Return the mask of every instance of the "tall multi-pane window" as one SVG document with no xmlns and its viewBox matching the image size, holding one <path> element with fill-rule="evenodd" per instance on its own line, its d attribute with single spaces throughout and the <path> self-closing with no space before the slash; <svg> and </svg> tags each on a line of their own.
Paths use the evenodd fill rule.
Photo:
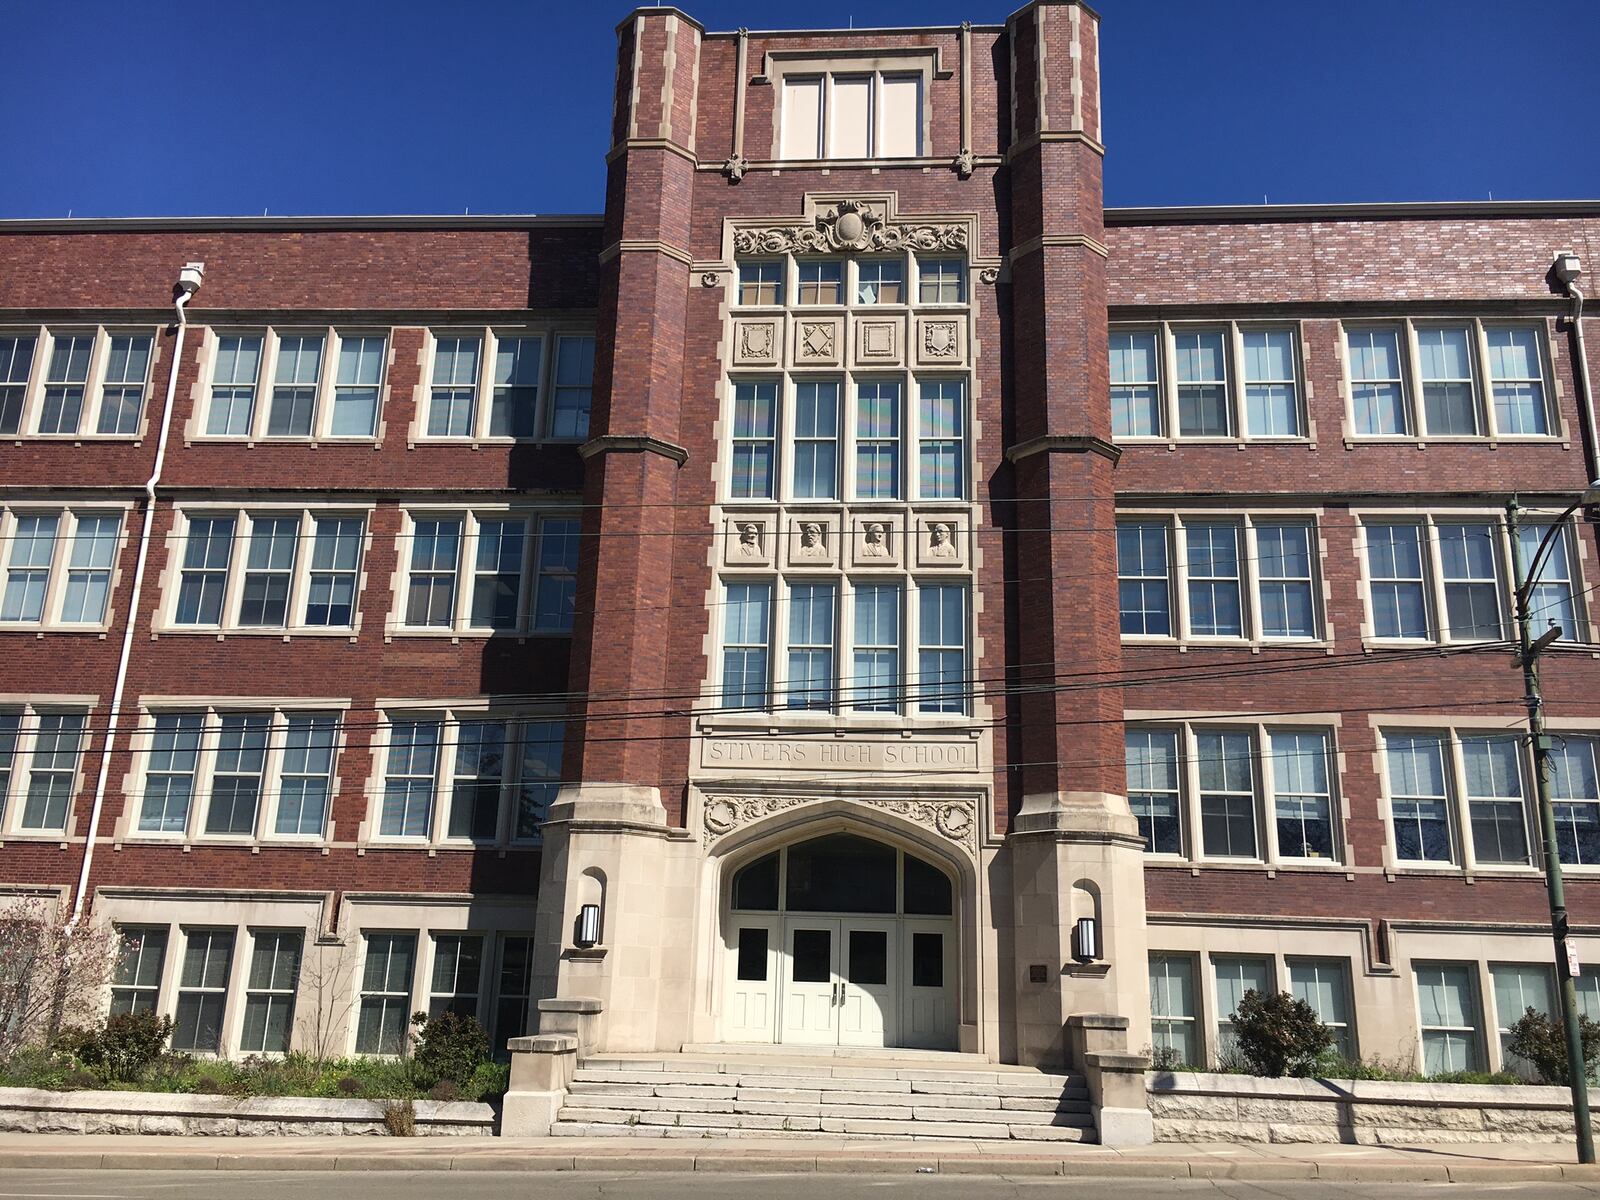
<svg viewBox="0 0 1600 1200">
<path fill-rule="evenodd" d="M 1189 630 L 1193 635 L 1238 637 L 1243 635 L 1243 618 L 1239 545 L 1241 528 L 1233 522 L 1201 522 L 1185 524 L 1188 577 Z"/>
<path fill-rule="evenodd" d="M 440 744 L 441 722 L 432 720 L 395 720 L 390 726 L 385 786 L 380 815 L 379 833 L 385 837 L 427 837 L 430 831 L 435 777 Z"/>
<path fill-rule="evenodd" d="M 1149 975 L 1153 1046 L 1163 1057 L 1170 1056 L 1182 1064 L 1200 1065 L 1200 1044 L 1196 1027 L 1197 1022 L 1194 988 L 1194 960 L 1187 955 L 1151 953 L 1149 957 Z"/>
<path fill-rule="evenodd" d="M 1303 524 L 1276 524 L 1258 523 L 1255 527 L 1257 583 L 1260 600 L 1260 635 L 1269 638 L 1311 638 L 1316 636 L 1316 614 L 1313 591 L 1312 538 L 1310 526 Z"/>
<path fill-rule="evenodd" d="M 1510 1048 L 1511 1028 L 1531 1010 L 1548 1017 L 1554 1013 L 1551 969 L 1545 965 L 1492 964 L 1490 968 L 1502 1062 L 1502 1068 L 1535 1082 L 1538 1078 L 1536 1070 L 1531 1063 L 1513 1053 Z"/>
<path fill-rule="evenodd" d="M 1469 819 L 1475 859 L 1482 864 L 1524 865 L 1530 861 L 1527 832 L 1528 810 L 1524 787 L 1521 746 L 1515 737 L 1468 735 L 1460 739 Z"/>
<path fill-rule="evenodd" d="M 1249 734 L 1217 731 L 1204 731 L 1196 734 L 1196 756 L 1198 760 L 1201 838 L 1204 853 L 1209 856 L 1259 858 L 1256 828 L 1256 799 L 1252 740 Z"/>
<path fill-rule="evenodd" d="M 352 625 L 358 579 L 358 570 L 363 533 L 363 522 L 356 518 L 318 517 L 315 520 L 305 618 L 305 625 L 316 627 L 343 627 Z"/>
<path fill-rule="evenodd" d="M 725 623 L 722 680 L 722 703 L 724 707 L 736 709 L 757 709 L 766 707 L 768 695 L 772 586 L 766 583 L 730 583 L 726 588 Z"/>
<path fill-rule="evenodd" d="M 483 520 L 478 522 L 473 573 L 470 624 L 477 628 L 511 629 L 518 625 L 526 525 L 525 519 L 519 516 L 509 520 Z"/>
<path fill-rule="evenodd" d="M 165 926 L 117 926 L 116 932 L 121 942 L 113 968 L 110 1015 L 134 1012 L 154 1012 L 157 1006 L 170 930 Z"/>
<path fill-rule="evenodd" d="M 302 930 L 255 930 L 253 934 L 253 951 L 246 983 L 246 999 L 240 1049 L 252 1053 L 285 1053 L 290 1045 L 303 939 Z"/>
<path fill-rule="evenodd" d="M 376 433 L 380 390 L 386 351 L 386 339 L 381 336 L 341 337 L 329 432 L 334 437 L 371 437 Z"/>
<path fill-rule="evenodd" d="M 573 518 L 545 518 L 540 521 L 538 558 L 534 602 L 533 627 L 537 631 L 570 632 L 574 623 L 580 529 L 580 522 Z"/>
<path fill-rule="evenodd" d="M 218 337 L 206 431 L 207 435 L 241 437 L 250 435 L 254 425 L 256 390 L 262 355 L 263 339 L 260 335 L 226 335 Z"/>
<path fill-rule="evenodd" d="M 918 421 L 919 496 L 923 499 L 958 499 L 964 495 L 965 389 L 960 380 L 926 380 L 921 382 Z"/>
<path fill-rule="evenodd" d="M 565 725 L 561 721 L 527 720 L 521 723 L 521 760 L 517 791 L 514 798 L 513 837 L 519 840 L 530 840 L 540 836 L 540 826 L 547 818 L 560 786 Z"/>
<path fill-rule="evenodd" d="M 299 518 L 256 518 L 252 519 L 238 623 L 244 626 L 281 626 L 286 624 L 290 589 L 297 550 Z"/>
<path fill-rule="evenodd" d="M 900 495 L 900 472 L 901 384 L 894 381 L 873 381 L 857 383 L 856 456 L 856 495 L 858 499 L 897 499 Z"/>
<path fill-rule="evenodd" d="M 368 933 L 366 939 L 366 953 L 361 983 L 356 1042 L 356 1053 L 393 1055 L 403 1053 L 406 1047 L 410 1012 L 410 997 L 415 966 L 416 933 Z"/>
<path fill-rule="evenodd" d="M 194 795 L 204 714 L 196 712 L 158 713 L 154 719 L 138 826 L 139 832 L 182 833 L 187 830 L 190 810 Z"/>
<path fill-rule="evenodd" d="M 1600 738 L 1564 736 L 1558 737 L 1550 758 L 1553 768 L 1552 787 L 1559 856 L 1563 863 L 1586 866 L 1600 864 Z"/>
<path fill-rule="evenodd" d="M 413 522 L 408 585 L 406 625 L 422 627 L 451 627 L 454 617 L 456 577 L 461 545 L 462 523 L 461 519 L 439 519 L 423 518 Z"/>
<path fill-rule="evenodd" d="M 959 304 L 965 301 L 966 266 L 961 259 L 936 259 L 918 256 L 917 262 L 919 285 L 919 302 L 924 304 L 943 303 Z"/>
<path fill-rule="evenodd" d="M 1416 971 L 1422 1041 L 1423 1071 L 1430 1075 L 1481 1069 L 1478 1008 L 1472 968 L 1466 964 L 1418 964 Z"/>
<path fill-rule="evenodd" d="M 741 261 L 738 268 L 738 303 L 742 305 L 763 305 L 770 306 L 782 303 L 784 294 L 783 278 L 784 268 L 782 261 L 770 260 Z"/>
<path fill-rule="evenodd" d="M 1385 741 L 1396 857 L 1399 861 L 1451 862 L 1452 856 L 1445 739 L 1437 734 L 1387 734 Z"/>
<path fill-rule="evenodd" d="M 480 337 L 446 336 L 435 338 L 435 344 L 427 432 L 431 437 L 469 437 L 474 432 L 477 388 L 482 341 Z"/>
<path fill-rule="evenodd" d="M 29 832 L 47 832 L 64 831 L 84 740 L 86 717 L 84 713 L 43 712 L 38 715 L 20 828 Z"/>
<path fill-rule="evenodd" d="M 1521 435 L 1543 435 L 1549 432 L 1538 335 L 1532 327 L 1488 326 L 1485 331 L 1488 348 L 1489 378 L 1497 430 L 1502 434 Z"/>
<path fill-rule="evenodd" d="M 503 721 L 463 721 L 456 727 L 447 833 L 449 837 L 491 842 L 496 837 L 503 779 L 506 766 L 506 727 Z"/>
<path fill-rule="evenodd" d="M 1163 522 L 1119 523 L 1117 533 L 1120 629 L 1123 634 L 1170 636 L 1173 632 L 1171 613 L 1171 590 L 1169 581 L 1168 526 Z"/>
<path fill-rule="evenodd" d="M 209 834 L 249 835 L 255 830 L 258 805 L 263 791 L 263 777 L 270 716 L 265 713 L 225 713 L 221 719 L 211 783 L 211 796 L 204 829 Z"/>
<path fill-rule="evenodd" d="M 532 992 L 533 954 L 533 938 L 522 935 L 503 935 L 500 940 L 500 953 L 492 1042 L 497 1054 L 502 1054 L 508 1039 L 524 1035 L 528 1031 Z"/>
<path fill-rule="evenodd" d="M 1429 636 L 1428 609 L 1424 579 L 1422 540 L 1423 528 L 1417 523 L 1401 524 L 1374 524 L 1365 526 L 1374 636 L 1380 638 L 1422 639 Z"/>
<path fill-rule="evenodd" d="M 1287 329 L 1248 329 L 1242 332 L 1245 412 L 1247 433 L 1257 437 L 1299 437 L 1301 432 L 1296 380 L 1294 334 Z"/>
<path fill-rule="evenodd" d="M 837 469 L 839 426 L 839 383 L 832 381 L 798 382 L 795 389 L 794 472 L 792 488 L 796 499 L 834 499 L 838 498 Z"/>
<path fill-rule="evenodd" d="M 898 258 L 858 259 L 856 266 L 856 301 L 861 305 L 899 304 L 903 302 L 904 292 L 904 262 Z"/>
<path fill-rule="evenodd" d="M 1291 995 L 1308 1004 L 1333 1035 L 1333 1050 L 1345 1060 L 1354 1060 L 1356 1048 L 1350 1010 L 1349 961 L 1332 959 L 1288 959 L 1287 964 Z"/>
<path fill-rule="evenodd" d="M 1237 1057 L 1238 1048 L 1235 1038 L 1233 1018 L 1246 994 L 1252 991 L 1264 996 L 1272 994 L 1272 961 L 1264 958 L 1218 954 L 1213 960 L 1216 988 L 1217 1043 L 1219 1055 L 1225 1060 Z"/>
<path fill-rule="evenodd" d="M 1438 524 L 1437 530 L 1445 599 L 1445 636 L 1452 641 L 1499 639 L 1502 635 L 1499 574 L 1497 569 L 1496 526 L 1477 522 L 1461 524 Z"/>
<path fill-rule="evenodd" d="M 190 929 L 185 931 L 185 949 L 180 969 L 178 994 L 171 1043 L 173 1050 L 195 1053 L 219 1053 L 222 1049 L 222 1033 L 227 1001 L 227 992 L 235 941 L 235 931 L 231 929 Z"/>
<path fill-rule="evenodd" d="M 44 514 L 18 514 L 15 519 L 7 566 L 4 592 L 0 599 L 0 622 L 37 622 L 42 620 L 50 573 L 60 521 L 59 513 Z"/>
<path fill-rule="evenodd" d="M 20 432 L 23 408 L 37 342 L 36 336 L 16 335 L 0 335 L 0 435 L 13 436 Z"/>
<path fill-rule="evenodd" d="M 114 335 L 109 338 L 96 432 L 103 435 L 131 435 L 138 432 L 151 355 L 152 339 L 146 335 Z"/>
<path fill-rule="evenodd" d="M 804 306 L 835 305 L 843 302 L 843 264 L 837 259 L 804 259 L 797 262 L 797 303 Z M 741 286 L 744 281 L 741 269 Z"/>
<path fill-rule="evenodd" d="M 961 713 L 967 710 L 967 589 L 960 585 L 922 585 L 918 591 L 918 710 L 925 713 Z"/>
<path fill-rule="evenodd" d="M 6 799 L 10 794 L 17 763 L 17 747 L 21 723 L 21 712 L 14 711 L 0 711 L 0 822 L 4 819 L 6 812 Z"/>
<path fill-rule="evenodd" d="M 832 584 L 814 583 L 794 583 L 789 588 L 789 631 L 788 675 L 786 705 L 792 709 L 832 709 L 834 700 L 834 644 L 837 607 L 837 590 Z"/>
<path fill-rule="evenodd" d="M 1161 729 L 1128 729 L 1125 734 L 1125 754 L 1129 805 L 1136 819 L 1148 853 L 1179 855 L 1183 851 L 1177 731 Z"/>
<path fill-rule="evenodd" d="M 1225 333 L 1219 331 L 1180 331 L 1174 334 L 1179 434 L 1188 437 L 1227 437 L 1230 433 Z"/>
<path fill-rule="evenodd" d="M 895 712 L 901 708 L 899 693 L 902 598 L 903 589 L 897 584 L 860 584 L 854 590 L 854 661 L 853 706 L 860 711 Z"/>
<path fill-rule="evenodd" d="M 81 515 L 77 517 L 68 566 L 66 589 L 62 601 L 61 622 L 71 624 L 98 624 L 104 620 L 108 601 L 111 572 L 120 538 L 121 517 Z"/>
<path fill-rule="evenodd" d="M 1346 330 L 1348 361 L 1357 433 L 1369 435 L 1405 435 L 1408 431 L 1404 387 L 1400 329 L 1392 327 L 1352 328 Z"/>
<path fill-rule="evenodd" d="M 735 498 L 772 498 L 774 494 L 777 423 L 778 385 L 771 381 L 750 381 L 735 384 L 732 453 L 731 495 Z"/>
<path fill-rule="evenodd" d="M 1270 746 L 1278 853 L 1281 858 L 1329 859 L 1334 858 L 1334 829 L 1328 758 L 1328 739 L 1322 732 L 1283 731 L 1271 733 Z"/>
<path fill-rule="evenodd" d="M 275 830 L 279 835 L 300 836 L 320 836 L 324 831 L 330 793 L 332 768 L 337 736 L 337 717 L 327 713 L 289 713 L 285 721 Z"/>
<path fill-rule="evenodd" d="M 1473 331 L 1470 326 L 1423 326 L 1416 331 L 1425 433 L 1434 436 L 1472 436 L 1479 433 L 1470 346 Z"/>
<path fill-rule="evenodd" d="M 230 517 L 198 517 L 189 519 L 180 577 L 180 584 L 174 621 L 181 625 L 221 625 L 227 578 L 235 530 L 235 520 Z"/>
<path fill-rule="evenodd" d="M 274 437 L 309 437 L 313 430 L 317 392 L 320 380 L 325 338 L 319 335 L 290 335 L 278 337 L 273 387 L 268 415 L 267 434 Z"/>
<path fill-rule="evenodd" d="M 537 432 L 538 394 L 542 367 L 543 340 L 538 337 L 496 337 L 489 424 L 490 437 L 534 438 Z"/>
<path fill-rule="evenodd" d="M 478 1018 L 479 1014 L 479 993 L 481 985 L 483 940 L 480 935 L 443 934 L 435 936 L 428 1011 L 431 1017 L 447 1011 L 462 1017 Z"/>
<path fill-rule="evenodd" d="M 893 158 L 914 157 L 922 151 L 922 74 L 916 73 L 868 72 L 785 75 L 781 82 L 781 156 L 784 160 Z"/>
<path fill-rule="evenodd" d="M 1578 641 L 1587 640 L 1580 625 L 1576 585 L 1569 552 L 1568 531 L 1565 527 L 1551 538 L 1536 576 L 1531 581 L 1529 610 L 1536 636 L 1553 627 L 1560 627 L 1562 639 Z M 1550 532 L 1550 525 L 1519 524 L 1516 550 L 1525 576 L 1541 543 Z"/>
<path fill-rule="evenodd" d="M 68 435 L 78 433 L 84 407 L 86 387 L 95 339 L 94 333 L 54 334 L 39 420 L 39 433 L 44 434 Z"/>
<path fill-rule="evenodd" d="M 1113 422 L 1113 435 L 1117 437 L 1159 436 L 1163 431 L 1158 369 L 1159 357 L 1157 335 L 1155 331 L 1113 331 L 1110 335 L 1110 392 Z"/>
<path fill-rule="evenodd" d="M 595 348 L 595 338 L 591 335 L 560 335 L 557 340 L 551 411 L 551 438 L 581 440 L 588 435 L 592 398 Z"/>
</svg>

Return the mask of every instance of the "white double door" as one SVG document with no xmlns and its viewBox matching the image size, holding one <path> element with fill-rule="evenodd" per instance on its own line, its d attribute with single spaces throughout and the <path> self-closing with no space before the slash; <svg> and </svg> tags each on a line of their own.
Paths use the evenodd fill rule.
<svg viewBox="0 0 1600 1200">
<path fill-rule="evenodd" d="M 781 958 L 781 1040 L 786 1043 L 885 1046 L 896 1044 L 899 1000 L 896 982 L 900 970 L 897 922 L 857 917 L 838 918 L 790 916 L 783 924 L 785 954 Z"/>
</svg>

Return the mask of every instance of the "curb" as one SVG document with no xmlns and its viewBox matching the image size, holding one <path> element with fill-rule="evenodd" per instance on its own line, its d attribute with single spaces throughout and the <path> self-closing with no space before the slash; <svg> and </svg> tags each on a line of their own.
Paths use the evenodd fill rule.
<svg viewBox="0 0 1600 1200">
<path fill-rule="evenodd" d="M 491 1172 L 822 1174 L 939 1174 L 969 1176 L 1062 1176 L 1083 1179 L 1200 1179 L 1264 1182 L 1320 1181 L 1362 1183 L 1384 1182 L 1493 1183 L 1552 1181 L 1600 1181 L 1600 1166 L 1542 1163 L 1422 1163 L 1259 1160 L 1234 1161 L 1100 1157 L 1092 1159 L 984 1156 L 854 1159 L 845 1157 L 748 1154 L 591 1154 L 563 1155 L 352 1153 L 119 1152 L 18 1151 L 0 1154 L 0 1170 L 244 1171 Z"/>
</svg>

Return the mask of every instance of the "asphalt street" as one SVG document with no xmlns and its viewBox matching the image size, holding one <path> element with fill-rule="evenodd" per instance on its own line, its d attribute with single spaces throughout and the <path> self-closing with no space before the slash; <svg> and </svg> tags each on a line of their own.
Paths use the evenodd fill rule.
<svg viewBox="0 0 1600 1200">
<path fill-rule="evenodd" d="M 856 1177 L 824 1174 L 592 1173 L 453 1171 L 382 1172 L 13 1170 L 0 1179 L 0 1200 L 72 1197 L 82 1200 L 184 1200 L 188 1197 L 247 1200 L 434 1200 L 691 1200 L 808 1200 L 921 1200 L 925 1197 L 970 1200 L 1045 1200 L 1068 1193 L 1092 1196 L 1109 1193 L 1116 1200 L 1166 1200 L 1183 1197 L 1229 1200 L 1364 1200 L 1381 1197 L 1436 1197 L 1440 1200 L 1560 1200 L 1600 1197 L 1600 1183 L 1423 1183 L 1245 1182 L 1226 1180 L 1164 1181 L 1080 1178 L 1019 1178 L 960 1176 Z"/>
</svg>

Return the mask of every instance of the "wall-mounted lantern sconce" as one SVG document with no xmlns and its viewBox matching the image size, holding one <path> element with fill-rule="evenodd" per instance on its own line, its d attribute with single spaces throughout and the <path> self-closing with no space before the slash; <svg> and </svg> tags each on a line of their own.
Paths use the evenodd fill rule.
<svg viewBox="0 0 1600 1200">
<path fill-rule="evenodd" d="M 1099 920 L 1094 917 L 1082 917 L 1074 925 L 1072 941 L 1072 958 L 1079 963 L 1092 963 L 1101 957 Z"/>
<path fill-rule="evenodd" d="M 587 903 L 580 906 L 574 943 L 581 949 L 590 949 L 597 945 L 600 939 L 600 905 L 593 903 Z"/>
</svg>

